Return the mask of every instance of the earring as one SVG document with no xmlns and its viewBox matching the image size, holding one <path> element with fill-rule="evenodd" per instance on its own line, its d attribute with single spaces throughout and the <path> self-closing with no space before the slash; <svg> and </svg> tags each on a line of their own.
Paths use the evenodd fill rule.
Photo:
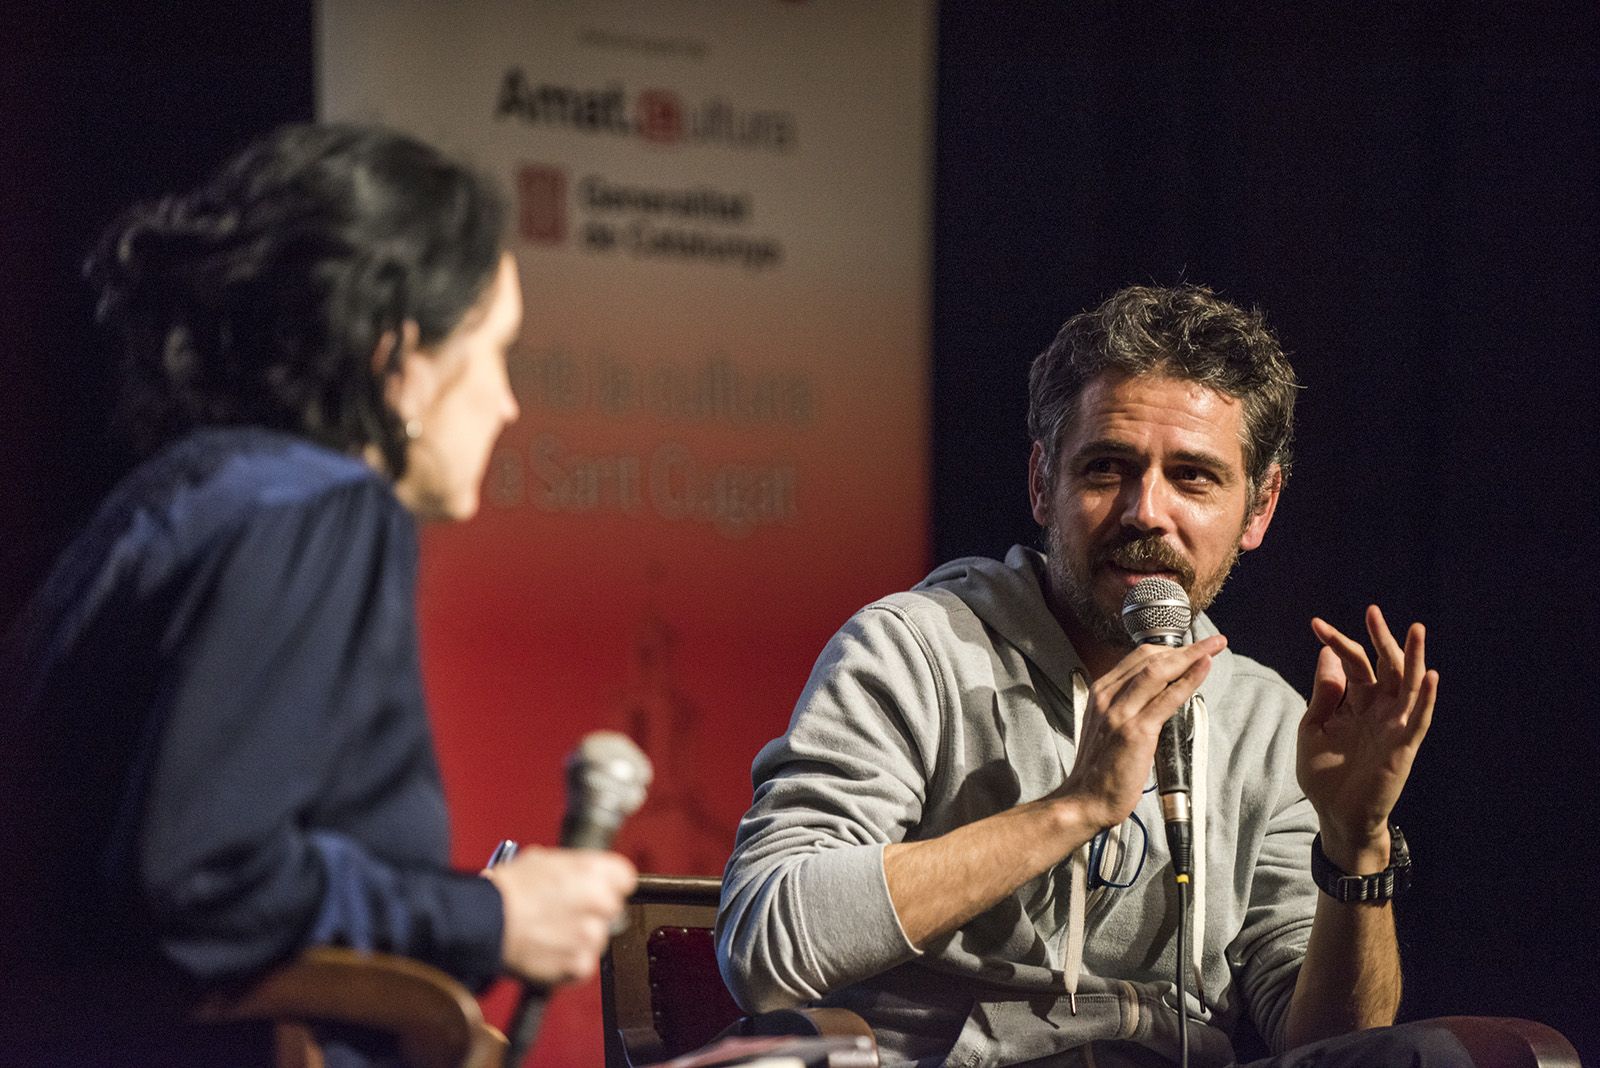
<svg viewBox="0 0 1600 1068">
<path fill-rule="evenodd" d="M 422 433 L 422 423 L 420 418 L 411 418 L 404 423 L 404 432 L 408 440 L 415 441 L 421 437 Z"/>
</svg>

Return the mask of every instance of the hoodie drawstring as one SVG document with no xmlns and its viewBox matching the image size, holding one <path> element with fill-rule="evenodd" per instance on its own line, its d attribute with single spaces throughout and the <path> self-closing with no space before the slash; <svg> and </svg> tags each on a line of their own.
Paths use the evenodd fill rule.
<svg viewBox="0 0 1600 1068">
<path fill-rule="evenodd" d="M 1204 698 L 1197 693 L 1192 704 L 1193 734 L 1191 757 L 1191 814 L 1195 844 L 1191 893 L 1193 922 L 1189 923 L 1195 990 L 1200 1003 L 1204 1007 L 1203 962 L 1206 873 L 1205 818 L 1208 797 L 1209 715 Z M 1087 902 L 1087 881 L 1091 844 L 1087 842 L 1071 854 L 1069 863 L 1068 916 L 1063 957 L 1063 981 L 1072 1014 L 1076 1015 L 1076 995 L 1082 970 Z M 1088 702 L 1089 686 L 1086 678 L 1079 670 L 1072 673 L 1072 736 L 1075 747 L 1081 740 L 1081 724 Z M 1071 771 L 1058 736 L 1058 751 L 1062 756 L 1064 777 Z"/>
</svg>

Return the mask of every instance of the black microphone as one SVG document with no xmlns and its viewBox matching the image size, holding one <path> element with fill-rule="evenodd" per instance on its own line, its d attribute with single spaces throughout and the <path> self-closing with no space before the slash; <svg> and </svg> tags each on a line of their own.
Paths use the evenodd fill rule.
<svg viewBox="0 0 1600 1068">
<path fill-rule="evenodd" d="M 1154 764 L 1161 806 L 1175 874 L 1184 882 L 1192 875 L 1192 826 L 1190 788 L 1190 756 L 1182 740 L 1192 733 L 1191 703 L 1187 701 L 1182 709 L 1164 723 L 1159 734 Z M 1187 596 L 1180 584 L 1158 576 L 1138 580 L 1126 595 L 1120 616 L 1125 629 L 1135 644 L 1155 644 L 1176 647 L 1186 644 L 1192 613 Z"/>
<path fill-rule="evenodd" d="M 597 731 L 587 734 L 566 761 L 567 803 L 561 825 L 560 845 L 565 848 L 608 849 L 622 822 L 642 805 L 653 775 L 650 761 L 631 739 L 615 731 Z M 507 1068 L 520 1068 L 536 1036 L 551 991 L 540 984 L 524 983 L 508 1036 Z"/>
</svg>

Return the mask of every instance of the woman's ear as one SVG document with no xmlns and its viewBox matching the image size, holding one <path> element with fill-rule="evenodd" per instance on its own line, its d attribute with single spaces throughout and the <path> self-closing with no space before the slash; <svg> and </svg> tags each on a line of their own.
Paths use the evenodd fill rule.
<svg viewBox="0 0 1600 1068">
<path fill-rule="evenodd" d="M 392 411 L 404 421 L 413 418 L 427 407 L 436 388 L 433 372 L 433 362 L 418 352 L 419 330 L 417 323 L 407 320 L 398 332 L 389 330 L 379 339 L 372 356 L 372 371 L 383 383 L 384 397 Z"/>
</svg>

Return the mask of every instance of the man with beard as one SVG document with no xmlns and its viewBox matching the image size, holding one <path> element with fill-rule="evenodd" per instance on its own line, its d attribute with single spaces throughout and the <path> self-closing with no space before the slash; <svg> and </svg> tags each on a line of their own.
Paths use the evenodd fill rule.
<svg viewBox="0 0 1600 1068">
<path fill-rule="evenodd" d="M 1193 720 L 1193 801 L 1196 836 L 1187 1009 L 1194 1065 L 1232 1064 L 1231 1034 L 1246 1017 L 1286 1065 L 1460 1063 L 1451 1038 L 1421 1026 L 1392 1027 L 1401 989 L 1390 897 L 1404 885 L 1409 857 L 1388 819 L 1431 718 L 1439 677 L 1425 667 L 1421 625 L 1396 640 L 1375 605 L 1365 619 L 1372 652 L 1318 618 L 1310 626 L 1322 645 L 1309 707 L 1276 673 L 1234 652 L 1204 614 L 1240 553 L 1261 545 L 1289 471 L 1295 375 L 1263 320 L 1198 287 L 1131 287 L 1067 323 L 1030 372 L 1030 500 L 1049 554 L 1015 546 L 1004 562 L 969 558 L 940 567 L 913 590 L 885 598 L 855 615 L 822 653 L 786 732 L 754 762 L 755 796 L 725 873 L 717 942 L 724 979 L 751 1011 L 805 1003 L 850 1007 L 872 1023 L 887 1064 L 1152 1065 L 1178 1056 L 1176 891 L 1150 771 L 1160 725 L 1189 702 Z M 1132 646 L 1119 617 L 1128 588 L 1152 574 L 1180 583 L 1196 611 L 1186 647 Z"/>
</svg>

